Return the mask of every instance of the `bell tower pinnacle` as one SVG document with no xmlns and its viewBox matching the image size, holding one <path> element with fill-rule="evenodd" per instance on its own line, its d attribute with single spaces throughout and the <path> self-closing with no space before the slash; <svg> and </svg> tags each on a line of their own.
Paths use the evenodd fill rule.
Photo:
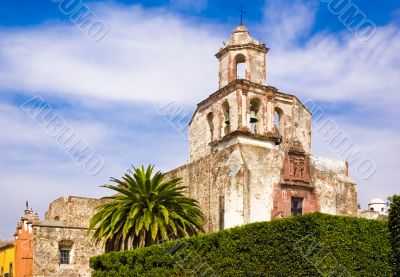
<svg viewBox="0 0 400 277">
<path fill-rule="evenodd" d="M 248 29 L 241 23 L 233 32 L 229 41 L 216 55 L 219 61 L 219 88 L 222 88 L 237 79 L 244 79 L 258 84 L 265 85 L 266 83 L 266 55 L 269 49 L 262 43 L 251 38 Z"/>
</svg>

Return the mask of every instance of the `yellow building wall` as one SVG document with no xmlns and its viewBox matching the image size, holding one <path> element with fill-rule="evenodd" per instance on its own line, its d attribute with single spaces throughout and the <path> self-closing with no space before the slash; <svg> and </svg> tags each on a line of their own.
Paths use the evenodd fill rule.
<svg viewBox="0 0 400 277">
<path fill-rule="evenodd" d="M 14 260 L 15 256 L 15 246 L 13 245 L 2 249 L 0 249 L 0 275 L 2 277 L 4 276 L 4 274 L 8 273 L 10 274 L 10 264 L 12 264 L 13 272 L 11 273 L 13 274 L 8 276 L 13 276 L 15 277 L 15 264 Z M 1 275 L 2 271 L 1 270 L 4 269 L 3 275 Z"/>
</svg>

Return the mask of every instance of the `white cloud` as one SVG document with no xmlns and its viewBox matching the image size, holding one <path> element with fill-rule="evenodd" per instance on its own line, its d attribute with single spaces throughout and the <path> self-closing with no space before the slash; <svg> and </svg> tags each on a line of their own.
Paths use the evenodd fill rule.
<svg viewBox="0 0 400 277">
<path fill-rule="evenodd" d="M 400 100 L 398 76 L 400 76 L 400 28 L 395 25 L 389 25 L 378 28 L 376 33 L 368 42 L 363 42 L 357 39 L 354 33 L 347 30 L 335 35 L 324 33 L 310 34 L 310 28 L 313 22 L 315 13 L 315 7 L 307 5 L 297 0 L 294 5 L 287 5 L 280 1 L 268 1 L 265 11 L 265 19 L 263 23 L 267 45 L 271 47 L 268 64 L 268 82 L 289 93 L 300 95 L 304 99 L 310 99 L 337 102 L 351 102 L 362 105 L 368 105 L 372 102 L 381 108 L 390 108 L 395 109 Z M 303 37 L 309 37 L 301 43 L 300 42 Z"/>
<path fill-rule="evenodd" d="M 216 34 L 206 28 L 184 21 L 161 10 L 144 11 L 141 7 L 126 7 L 102 5 L 94 9 L 108 28 L 108 33 L 104 39 L 97 43 L 92 42 L 71 23 L 59 24 L 50 23 L 31 29 L 1 30 L 0 57 L 2 61 L 0 68 L 0 89 L 22 90 L 28 92 L 49 92 L 67 96 L 90 96 L 108 99 L 164 103 L 168 101 L 191 102 L 195 99 L 199 100 L 217 88 L 217 64 L 214 55 L 221 41 Z"/>
<path fill-rule="evenodd" d="M 108 182 L 110 177 L 119 177 L 129 169 L 132 164 L 136 166 L 151 164 L 156 164 L 157 169 L 167 170 L 185 163 L 187 155 L 187 145 L 179 133 L 172 129 L 152 107 L 146 105 L 142 108 L 132 105 L 105 107 L 94 109 L 81 106 L 71 107 L 65 109 L 56 107 L 54 111 L 62 115 L 68 124 L 78 132 L 87 142 L 105 161 L 105 167 L 98 175 L 90 176 L 85 173 L 81 166 L 68 156 L 62 147 L 57 144 L 55 138 L 49 137 L 41 127 L 37 124 L 17 106 L 2 103 L 0 107 L 0 147 L 1 151 L 0 166 L 0 184 L 3 199 L 12 199 L 12 201 L 0 201 L 0 237 L 12 237 L 16 220 L 22 215 L 25 200 L 29 200 L 33 208 L 40 213 L 42 219 L 51 201 L 64 195 L 74 195 L 92 197 L 99 197 L 111 193 L 98 187 Z M 113 112 L 106 120 L 98 118 L 98 114 Z"/>
<path fill-rule="evenodd" d="M 300 0 L 289 1 L 271 0 L 266 2 L 262 23 L 258 27 L 260 33 L 264 35 L 267 43 L 273 43 L 274 47 L 285 48 L 297 45 L 299 39 L 307 36 L 313 25 L 315 18 L 315 13 L 316 9 L 315 2 L 311 2 L 307 4 Z"/>
</svg>

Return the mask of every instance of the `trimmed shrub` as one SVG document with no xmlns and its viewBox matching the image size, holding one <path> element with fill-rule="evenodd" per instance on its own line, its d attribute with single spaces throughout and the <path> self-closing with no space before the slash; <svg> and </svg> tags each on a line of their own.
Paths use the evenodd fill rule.
<svg viewBox="0 0 400 277">
<path fill-rule="evenodd" d="M 332 216 L 319 213 L 313 213 L 265 222 L 250 224 L 218 232 L 170 242 L 146 248 L 123 252 L 115 252 L 91 258 L 90 265 L 93 270 L 93 277 L 118 276 L 296 276 L 389 276 L 393 274 L 390 263 L 391 250 L 387 222 L 340 216 Z"/>
<path fill-rule="evenodd" d="M 389 198 L 389 206 L 389 221 L 390 243 L 392 247 L 393 253 L 392 264 L 394 276 L 400 276 L 400 195 L 395 195 Z"/>
</svg>

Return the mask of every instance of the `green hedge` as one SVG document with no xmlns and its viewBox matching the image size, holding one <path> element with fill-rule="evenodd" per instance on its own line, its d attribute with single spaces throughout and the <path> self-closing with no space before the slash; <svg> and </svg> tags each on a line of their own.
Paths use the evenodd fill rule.
<svg viewBox="0 0 400 277">
<path fill-rule="evenodd" d="M 387 222 L 340 216 L 332 216 L 319 213 L 305 215 L 259 223 L 250 224 L 214 233 L 162 244 L 146 248 L 123 252 L 115 252 L 91 258 L 90 265 L 93 270 L 92 277 L 115 276 L 321 276 L 391 276 L 390 257 L 392 253 L 388 237 L 388 231 Z"/>
<path fill-rule="evenodd" d="M 389 220 L 388 227 L 389 225 L 390 242 L 393 250 L 392 265 L 394 276 L 400 276 L 400 195 L 395 195 L 389 198 L 390 207 L 389 210 Z"/>
</svg>

